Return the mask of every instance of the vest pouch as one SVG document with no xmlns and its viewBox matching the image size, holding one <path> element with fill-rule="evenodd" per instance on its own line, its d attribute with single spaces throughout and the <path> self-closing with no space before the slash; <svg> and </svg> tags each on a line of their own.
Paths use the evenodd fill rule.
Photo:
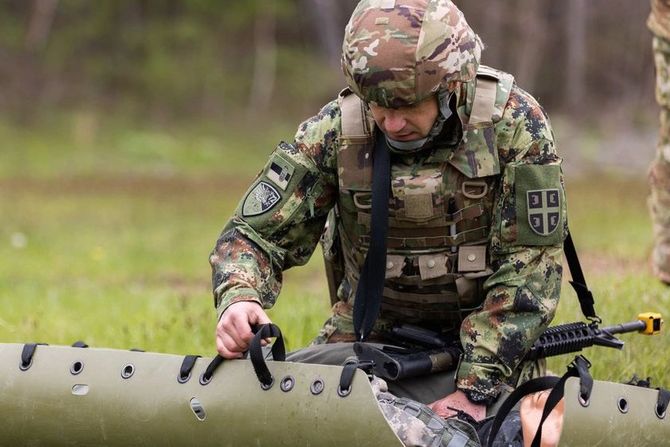
<svg viewBox="0 0 670 447">
<path fill-rule="evenodd" d="M 486 245 L 477 245 L 473 246 L 460 246 L 458 252 L 458 259 L 457 264 L 459 273 L 464 273 L 481 272 L 486 270 L 487 266 L 486 249 Z"/>
<path fill-rule="evenodd" d="M 447 259 L 447 255 L 443 253 L 437 253 L 439 254 L 422 255 L 418 256 L 418 260 L 420 276 L 422 280 L 429 280 L 445 276 L 448 274 Z"/>
<path fill-rule="evenodd" d="M 474 307 L 478 307 L 483 300 L 483 282 L 494 272 L 487 266 L 486 245 L 476 245 L 474 246 L 460 246 L 458 253 L 457 270 L 460 275 L 455 280 L 457 290 L 463 305 Z"/>
<path fill-rule="evenodd" d="M 402 207 L 396 210 L 396 218 L 399 220 L 404 220 L 419 224 L 426 223 L 444 215 L 444 211 L 442 206 L 434 207 L 434 198 L 432 193 L 416 193 L 414 194 L 406 194 L 402 200 Z"/>
</svg>

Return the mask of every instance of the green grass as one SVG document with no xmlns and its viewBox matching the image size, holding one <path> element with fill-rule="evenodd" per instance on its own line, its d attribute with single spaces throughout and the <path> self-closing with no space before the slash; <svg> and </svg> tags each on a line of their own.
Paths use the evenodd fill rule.
<svg viewBox="0 0 670 447">
<path fill-rule="evenodd" d="M 210 289 L 210 275 L 207 257 L 219 233 L 254 174 L 280 138 L 290 139 L 295 129 L 281 126 L 245 137 L 243 129 L 136 130 L 77 123 L 77 118 L 46 128 L 23 130 L 0 124 L 4 148 L 0 174 L 0 330 L 0 342 L 38 341 L 66 345 L 82 338 L 93 346 L 123 348 L 139 347 L 151 351 L 213 355 L 215 316 Z M 643 177 L 627 179 L 598 174 L 583 179 L 568 179 L 570 223 L 588 281 L 595 293 L 597 309 L 607 325 L 632 320 L 641 311 L 669 312 L 670 291 L 649 275 L 646 262 L 651 243 L 650 226 L 646 211 L 646 183 Z M 306 345 L 328 315 L 329 303 L 319 249 L 307 266 L 287 271 L 281 298 L 270 316 L 285 332 L 290 350 Z M 662 355 L 669 346 L 666 335 L 651 337 L 624 335 L 626 346 L 623 352 L 601 349 L 587 350 L 596 378 L 624 380 L 635 372 L 669 386 L 670 380 Z M 566 282 L 556 323 L 581 319 L 576 298 Z M 550 368 L 560 373 L 572 356 L 551 359 Z"/>
</svg>

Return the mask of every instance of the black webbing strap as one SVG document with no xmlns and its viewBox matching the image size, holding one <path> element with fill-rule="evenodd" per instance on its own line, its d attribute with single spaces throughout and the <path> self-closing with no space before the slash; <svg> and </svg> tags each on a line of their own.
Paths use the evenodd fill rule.
<svg viewBox="0 0 670 447">
<path fill-rule="evenodd" d="M 218 354 L 216 357 L 214 357 L 207 367 L 205 371 L 202 375 L 200 379 L 200 384 L 205 385 L 210 382 L 216 369 L 226 360 Z"/>
<path fill-rule="evenodd" d="M 658 388 L 659 393 L 657 398 L 656 411 L 657 415 L 662 418 L 665 414 L 669 403 L 670 403 L 670 391 L 662 388 Z"/>
<path fill-rule="evenodd" d="M 508 396 L 499 409 L 493 421 L 488 437 L 486 445 L 491 447 L 505 419 L 509 413 L 521 399 L 527 395 L 552 388 L 557 384 L 560 379 L 558 377 L 549 376 L 545 377 L 540 377 L 527 381 L 518 387 Z"/>
<path fill-rule="evenodd" d="M 592 294 L 587 285 L 570 232 L 569 231 L 567 237 L 564 242 L 563 247 L 564 252 L 572 278 L 571 284 L 577 295 L 582 312 L 587 319 L 600 323 L 601 319 L 596 314 L 594 306 L 594 299 Z"/>
<path fill-rule="evenodd" d="M 575 359 L 568 367 L 567 371 L 560 379 L 554 387 L 548 397 L 546 401 L 536 434 L 532 442 L 531 447 L 541 447 L 541 441 L 543 424 L 555 407 L 564 396 L 564 389 L 566 381 L 570 377 L 580 377 L 580 399 L 584 402 L 589 402 L 593 384 L 593 380 L 588 370 L 591 365 L 589 361 L 584 357 L 579 354 Z"/>
<path fill-rule="evenodd" d="M 359 366 L 357 361 L 347 361 L 344 365 L 340 377 L 340 381 L 338 387 L 338 395 L 343 396 L 347 395 L 350 393 L 353 380 L 355 373 Z"/>
<path fill-rule="evenodd" d="M 273 381 L 273 377 L 268 368 L 262 352 L 261 340 L 270 337 L 277 337 L 272 346 L 271 352 L 274 360 L 279 361 L 284 361 L 286 357 L 285 346 L 282 334 L 278 326 L 270 323 L 261 326 L 257 328 L 255 335 L 250 344 L 249 351 L 249 357 L 258 379 L 264 387 L 268 387 L 272 385 Z"/>
<path fill-rule="evenodd" d="M 371 227 L 370 243 L 361 273 L 356 293 L 353 312 L 353 319 L 355 334 L 358 341 L 364 341 L 371 332 L 380 310 L 385 277 L 386 263 L 386 247 L 387 243 L 390 183 L 390 154 L 383 132 L 377 132 L 373 158 L 373 169 L 371 215 Z"/>
<path fill-rule="evenodd" d="M 194 367 L 197 359 L 200 358 L 200 355 L 186 355 L 183 360 L 180 368 L 179 375 L 177 379 L 179 383 L 186 383 L 189 379 L 191 375 L 192 370 Z"/>
<path fill-rule="evenodd" d="M 21 357 L 21 362 L 19 366 L 22 371 L 26 371 L 31 367 L 33 359 L 34 354 L 37 346 L 40 345 L 48 345 L 45 343 L 28 343 L 23 346 Z"/>
</svg>

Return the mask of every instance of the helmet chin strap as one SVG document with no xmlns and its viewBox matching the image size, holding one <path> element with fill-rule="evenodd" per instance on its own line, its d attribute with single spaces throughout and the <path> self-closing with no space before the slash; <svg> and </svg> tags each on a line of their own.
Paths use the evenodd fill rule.
<svg viewBox="0 0 670 447">
<path fill-rule="evenodd" d="M 453 93 L 445 90 L 438 93 L 439 113 L 432 127 L 427 136 L 416 140 L 406 141 L 398 141 L 386 136 L 386 140 L 391 150 L 398 153 L 407 154 L 418 152 L 428 145 L 441 133 L 445 123 L 452 115 L 452 111 L 450 107 L 451 98 L 453 97 Z"/>
</svg>

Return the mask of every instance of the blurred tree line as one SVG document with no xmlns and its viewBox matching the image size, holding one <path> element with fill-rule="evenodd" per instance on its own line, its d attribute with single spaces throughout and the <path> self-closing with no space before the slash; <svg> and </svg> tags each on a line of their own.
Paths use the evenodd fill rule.
<svg viewBox="0 0 670 447">
<path fill-rule="evenodd" d="M 282 112 L 281 116 L 306 116 L 335 95 L 343 83 L 339 70 L 339 53 L 344 26 L 357 0 L 69 0 L 3 0 L 0 5 L 0 113 L 25 124 L 55 110 L 85 110 L 103 115 L 111 113 L 165 123 L 197 119 L 252 119 Z M 538 97 L 546 108 L 580 118 L 620 111 L 636 116 L 652 108 L 653 72 L 650 38 L 644 24 L 650 6 L 646 0 L 455 0 L 487 46 L 483 63 L 514 73 L 520 85 Z"/>
</svg>

